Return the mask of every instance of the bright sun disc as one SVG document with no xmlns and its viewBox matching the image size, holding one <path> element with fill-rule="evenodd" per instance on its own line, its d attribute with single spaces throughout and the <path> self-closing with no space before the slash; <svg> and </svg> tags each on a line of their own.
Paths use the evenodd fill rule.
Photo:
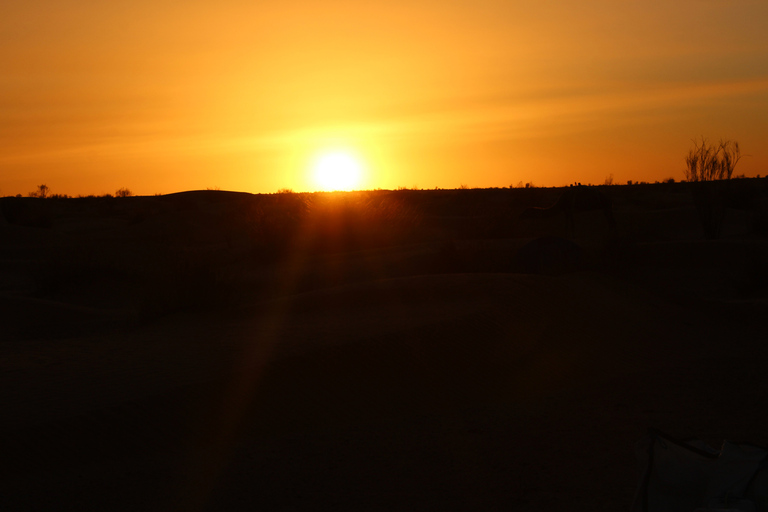
<svg viewBox="0 0 768 512">
<path fill-rule="evenodd" d="M 317 184 L 325 190 L 351 190 L 357 187 L 360 183 L 362 171 L 362 167 L 360 163 L 355 157 L 348 153 L 344 152 L 334 152 L 321 155 L 315 162 L 313 167 L 314 173 L 314 178 Z"/>
</svg>

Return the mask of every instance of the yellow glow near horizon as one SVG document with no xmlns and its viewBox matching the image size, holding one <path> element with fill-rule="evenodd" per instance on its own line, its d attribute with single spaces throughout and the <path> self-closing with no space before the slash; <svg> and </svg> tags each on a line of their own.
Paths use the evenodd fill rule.
<svg viewBox="0 0 768 512">
<path fill-rule="evenodd" d="M 164 0 L 117 2 L 5 0 L 0 19 L 0 63 L 0 195 L 27 194 L 44 182 L 54 194 L 105 194 L 126 186 L 139 195 L 214 188 L 264 193 L 286 188 L 301 190 L 419 187 L 505 187 L 520 182 L 546 186 L 602 182 L 613 173 L 615 182 L 683 179 L 684 158 L 695 136 L 735 139 L 750 157 L 740 160 L 736 174 L 765 175 L 768 168 L 768 74 L 767 1 L 751 0 L 736 2 L 691 0 L 635 2 L 600 0 L 539 2 L 404 0 L 283 0 L 200 2 Z M 316 178 L 314 165 L 322 153 L 346 151 L 358 162 L 360 178 Z"/>
<path fill-rule="evenodd" d="M 346 151 L 329 151 L 321 154 L 315 159 L 312 165 L 312 172 L 315 184 L 322 190 L 331 191 L 341 190 L 346 191 L 358 188 L 362 180 L 363 166 L 359 158 Z"/>
</svg>

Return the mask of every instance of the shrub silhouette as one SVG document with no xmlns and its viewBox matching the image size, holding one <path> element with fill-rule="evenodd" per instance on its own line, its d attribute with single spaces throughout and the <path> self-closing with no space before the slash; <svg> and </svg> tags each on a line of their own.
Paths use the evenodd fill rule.
<svg viewBox="0 0 768 512">
<path fill-rule="evenodd" d="M 736 165 L 742 156 L 737 142 L 722 138 L 717 144 L 710 143 L 707 138 L 693 139 L 693 147 L 689 150 L 686 160 L 686 168 L 685 173 L 687 181 L 694 183 L 691 192 L 706 238 L 711 239 L 716 239 L 720 237 L 722 220 L 725 214 L 724 201 L 728 193 L 728 183 L 722 180 L 730 180 Z"/>
<path fill-rule="evenodd" d="M 722 180 L 731 178 L 735 167 L 742 156 L 740 150 L 738 142 L 725 139 L 721 139 L 718 144 L 712 144 L 705 137 L 693 140 L 693 145 L 686 158 L 686 168 L 685 173 L 686 179 L 690 182 Z"/>
<path fill-rule="evenodd" d="M 38 198 L 46 198 L 50 195 L 50 190 L 48 186 L 44 184 L 38 186 L 37 190 L 29 193 L 29 197 Z"/>
</svg>

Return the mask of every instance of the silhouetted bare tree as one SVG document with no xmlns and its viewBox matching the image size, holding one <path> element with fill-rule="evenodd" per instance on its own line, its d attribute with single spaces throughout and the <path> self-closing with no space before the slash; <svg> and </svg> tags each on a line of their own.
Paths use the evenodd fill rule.
<svg viewBox="0 0 768 512">
<path fill-rule="evenodd" d="M 722 138 L 717 144 L 710 143 L 707 138 L 693 139 L 693 145 L 686 158 L 686 179 L 691 182 L 730 179 L 736 165 L 742 156 L 740 150 L 738 142 Z"/>
<path fill-rule="evenodd" d="M 48 197 L 50 193 L 50 190 L 48 186 L 44 184 L 38 186 L 37 190 L 29 193 L 29 197 L 44 198 Z"/>
<path fill-rule="evenodd" d="M 686 158 L 686 180 L 696 183 L 691 189 L 692 196 L 701 221 L 705 236 L 710 239 L 716 239 L 720 237 L 722 220 L 725 215 L 724 201 L 728 194 L 729 182 L 713 183 L 722 180 L 730 180 L 736 165 L 742 156 L 740 150 L 738 142 L 722 138 L 717 144 L 712 144 L 705 138 L 693 139 L 693 145 Z"/>
</svg>

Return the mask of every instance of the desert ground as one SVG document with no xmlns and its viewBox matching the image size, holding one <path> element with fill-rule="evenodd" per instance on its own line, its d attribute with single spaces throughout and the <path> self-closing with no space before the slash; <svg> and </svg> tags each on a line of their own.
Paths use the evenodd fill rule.
<svg viewBox="0 0 768 512">
<path fill-rule="evenodd" d="M 420 510 L 629 510 L 639 480 L 635 445 L 651 426 L 679 438 L 697 437 L 717 447 L 725 439 L 768 445 L 768 179 L 739 179 L 706 190 L 684 183 L 591 187 L 611 199 L 615 226 L 598 210 L 521 220 L 525 208 L 552 206 L 567 189 L 412 190 L 260 195 L 220 191 L 195 191 L 160 196 L 51 199 L 6 197 L 0 205 L 0 510 L 48 510 Z"/>
</svg>

